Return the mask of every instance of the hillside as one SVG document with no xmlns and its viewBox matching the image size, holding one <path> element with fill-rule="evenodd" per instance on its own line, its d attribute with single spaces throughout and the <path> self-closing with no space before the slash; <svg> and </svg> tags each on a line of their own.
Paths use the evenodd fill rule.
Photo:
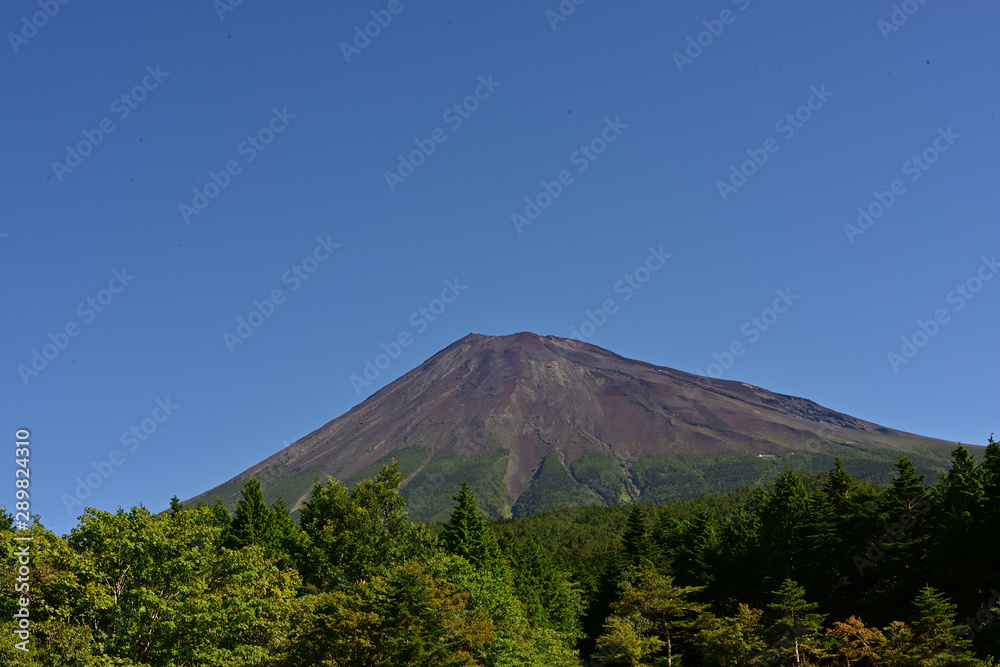
<svg viewBox="0 0 1000 667">
<path fill-rule="evenodd" d="M 471 334 L 459 340 L 341 416 L 223 484 L 191 500 L 221 498 L 232 508 L 247 477 L 256 475 L 270 501 L 280 495 L 293 508 L 308 494 L 313 479 L 330 476 L 350 484 L 372 476 L 393 458 L 399 462 L 410 515 L 421 522 L 445 521 L 455 488 L 465 478 L 490 516 L 522 516 L 573 505 L 611 505 L 638 500 L 649 503 L 741 488 L 772 479 L 787 466 L 800 471 L 827 471 L 839 455 L 848 471 L 860 478 L 887 482 L 900 452 L 907 452 L 921 471 L 935 475 L 946 468 L 951 443 L 899 431 L 833 411 L 806 399 L 779 394 L 744 383 L 703 377 L 630 359 L 581 341 L 526 333 L 503 336 Z"/>
</svg>

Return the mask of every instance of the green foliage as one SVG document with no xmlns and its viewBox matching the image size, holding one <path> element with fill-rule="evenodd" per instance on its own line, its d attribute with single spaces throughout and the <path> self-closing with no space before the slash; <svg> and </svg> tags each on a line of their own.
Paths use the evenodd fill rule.
<svg viewBox="0 0 1000 667">
<path fill-rule="evenodd" d="M 237 505 L 234 517 L 223 538 L 224 546 L 234 550 L 255 544 L 261 546 L 268 552 L 275 550 L 277 539 L 276 519 L 272 510 L 268 507 L 263 495 L 259 481 L 254 477 L 250 477 L 242 492 L 242 497 Z"/>
<path fill-rule="evenodd" d="M 786 579 L 773 595 L 774 601 L 768 605 L 769 617 L 769 638 L 774 642 L 772 650 L 798 667 L 810 658 L 822 655 L 819 638 L 821 625 L 825 614 L 814 613 L 819 604 L 805 601 L 805 590 L 791 579 Z"/>
<path fill-rule="evenodd" d="M 453 504 L 453 493 L 462 480 L 466 480 L 478 498 L 480 506 L 487 515 L 506 517 L 511 515 L 512 501 L 503 482 L 507 471 L 509 450 L 501 450 L 492 457 L 471 457 L 464 459 L 451 455 L 427 464 L 409 480 L 401 491 L 407 501 L 408 513 L 414 521 L 428 523 L 444 523 L 448 520 Z"/>
<path fill-rule="evenodd" d="M 303 564 L 303 573 L 307 581 L 321 590 L 331 590 L 346 583 L 363 581 L 384 573 L 409 558 L 420 556 L 426 547 L 422 531 L 411 523 L 404 509 L 406 501 L 397 491 L 401 478 L 396 464 L 384 467 L 377 478 L 361 482 L 350 491 L 342 484 L 328 477 L 326 485 L 315 484 L 310 497 L 301 510 L 300 525 L 307 539 Z"/>
<path fill-rule="evenodd" d="M 991 439 L 982 463 L 962 449 L 954 450 L 950 470 L 925 490 L 917 458 L 900 457 L 885 489 L 854 479 L 856 459 L 818 452 L 810 459 L 829 461 L 830 471 L 821 475 L 789 468 L 757 488 L 651 505 L 569 507 L 524 518 L 487 521 L 474 482 L 417 491 L 441 506 L 447 525 L 432 528 L 411 522 L 399 466 L 394 462 L 351 487 L 332 481 L 314 484 L 296 525 L 280 496 L 271 502 L 255 479 L 244 487 L 233 517 L 222 502 L 183 508 L 175 497 L 168 512 L 155 516 L 141 507 L 110 513 L 88 509 L 68 537 L 32 526 L 30 592 L 32 653 L 15 649 L 14 614 L 21 602 L 12 595 L 0 596 L 0 664 L 36 666 L 154 667 L 317 666 L 578 667 L 582 665 L 742 666 L 772 664 L 830 667 L 994 667 L 1000 641 L 997 540 L 1000 521 L 1000 445 Z M 437 483 L 466 469 L 496 476 L 477 480 L 490 493 L 501 487 L 507 453 L 489 463 L 445 461 L 427 464 L 412 480 L 430 469 Z M 598 457 L 574 467 L 573 485 L 590 478 L 609 495 L 630 481 Z M 9 517 L 0 513 L 0 583 L 13 591 L 18 565 Z M 569 472 L 557 461 L 545 461 L 545 476 L 569 484 Z M 698 464 L 674 461 L 672 470 L 701 475 Z M 639 480 L 659 474 L 648 461 Z M 859 556 L 869 561 L 863 571 L 854 566 Z"/>
<path fill-rule="evenodd" d="M 714 664 L 741 667 L 757 664 L 756 658 L 767 648 L 762 621 L 762 610 L 752 608 L 744 603 L 740 603 L 735 615 L 731 617 L 717 617 L 706 613 L 701 618 L 701 628 L 695 638 L 695 643 L 705 656 Z"/>
<path fill-rule="evenodd" d="M 401 476 L 405 479 L 418 470 L 430 457 L 431 450 L 420 445 L 410 445 L 394 450 L 370 465 L 365 467 L 346 478 L 343 482 L 348 488 L 352 488 L 362 481 L 373 479 L 382 471 L 383 466 L 390 465 L 395 461 Z"/>
<path fill-rule="evenodd" d="M 499 564 L 500 558 L 498 546 L 495 537 L 487 530 L 484 518 L 478 508 L 475 496 L 471 493 L 467 484 L 463 479 L 459 493 L 454 499 L 457 504 L 440 536 L 443 545 L 448 552 L 464 558 L 477 567 L 496 568 Z"/>
<path fill-rule="evenodd" d="M 620 464 L 610 455 L 590 452 L 586 452 L 573 462 L 570 467 L 572 477 L 582 485 L 594 491 L 603 499 L 606 504 L 628 504 L 634 500 L 626 472 Z"/>
<path fill-rule="evenodd" d="M 603 500 L 597 492 L 579 483 L 561 461 L 558 452 L 552 452 L 544 458 L 534 478 L 515 504 L 512 511 L 515 516 L 524 516 L 571 506 L 604 504 Z"/>
</svg>

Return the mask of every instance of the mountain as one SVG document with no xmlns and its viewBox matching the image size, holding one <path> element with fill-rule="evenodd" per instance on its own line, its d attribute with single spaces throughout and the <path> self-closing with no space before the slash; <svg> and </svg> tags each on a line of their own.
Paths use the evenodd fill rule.
<svg viewBox="0 0 1000 667">
<path fill-rule="evenodd" d="M 797 470 L 829 470 L 838 454 L 852 475 L 878 481 L 890 480 L 899 453 L 906 452 L 931 479 L 946 468 L 952 443 L 898 431 L 827 409 L 807 399 L 778 394 L 745 383 L 703 377 L 630 359 L 581 341 L 526 333 L 502 336 L 472 334 L 459 340 L 341 416 L 227 482 L 187 502 L 220 497 L 233 508 L 249 475 L 258 477 L 270 502 L 280 494 L 291 508 L 307 497 L 313 479 L 329 475 L 350 485 L 377 474 L 382 465 L 396 458 L 405 481 L 401 488 L 415 521 L 446 521 L 461 480 L 467 480 L 487 513 L 496 516 L 525 515 L 572 505 L 658 501 L 744 487 L 773 478 L 787 465 Z"/>
</svg>

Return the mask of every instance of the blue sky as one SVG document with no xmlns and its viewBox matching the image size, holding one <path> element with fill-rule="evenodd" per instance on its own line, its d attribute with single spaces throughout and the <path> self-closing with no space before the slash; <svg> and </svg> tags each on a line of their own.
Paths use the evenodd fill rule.
<svg viewBox="0 0 1000 667">
<path fill-rule="evenodd" d="M 0 266 L 3 282 L 3 428 L 13 471 L 15 431 L 30 429 L 32 512 L 60 533 L 72 527 L 83 506 L 164 508 L 173 494 L 185 499 L 220 483 L 329 421 L 466 333 L 577 336 L 628 357 L 747 382 L 902 430 L 982 445 L 997 424 L 998 215 L 996 9 L 988 2 L 845 2 L 777 5 L 751 0 L 698 3 L 524 2 L 212 3 L 129 3 L 108 11 L 85 2 L 17 1 L 0 10 L 5 141 L 0 182 Z M 14 504 L 10 475 L 2 504 Z"/>
</svg>

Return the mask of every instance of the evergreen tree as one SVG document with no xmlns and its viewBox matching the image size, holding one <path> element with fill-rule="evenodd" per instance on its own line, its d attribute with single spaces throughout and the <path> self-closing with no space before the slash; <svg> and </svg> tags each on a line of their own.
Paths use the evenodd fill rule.
<svg viewBox="0 0 1000 667">
<path fill-rule="evenodd" d="M 175 515 L 182 511 L 183 511 L 184 507 L 183 503 L 179 499 L 177 495 L 174 495 L 170 501 L 170 514 Z"/>
<path fill-rule="evenodd" d="M 515 590 L 524 607 L 527 618 L 534 625 L 551 629 L 562 635 L 572 644 L 580 635 L 580 617 L 583 611 L 582 594 L 556 566 L 555 562 L 534 536 L 522 543 L 506 532 L 500 541 L 502 551 L 513 575 Z"/>
<path fill-rule="evenodd" d="M 252 475 L 243 488 L 241 500 L 237 504 L 235 514 L 223 540 L 223 545 L 231 550 L 253 545 L 261 546 L 268 554 L 276 552 L 278 536 L 277 526 L 273 510 L 266 504 L 259 481 Z"/>
<path fill-rule="evenodd" d="M 713 515 L 704 507 L 699 507 L 694 517 L 682 524 L 680 542 L 675 563 L 676 575 L 678 580 L 685 584 L 705 587 L 712 583 L 713 577 L 712 573 L 714 558 L 718 540 Z"/>
<path fill-rule="evenodd" d="M 968 558 L 980 544 L 979 531 L 983 528 L 985 492 L 983 484 L 983 470 L 967 448 L 960 446 L 951 451 L 952 465 L 946 477 L 934 486 L 936 500 L 933 517 L 935 543 L 931 551 L 931 567 L 939 573 L 940 578 L 936 580 L 958 594 L 956 598 L 963 608 L 971 607 L 981 601 L 977 590 L 995 576 L 995 572 L 984 571 L 977 564 L 975 559 Z M 990 545 L 993 551 L 998 545 Z"/>
<path fill-rule="evenodd" d="M 761 542 L 766 546 L 762 556 L 765 580 L 770 586 L 787 577 L 795 575 L 811 538 L 805 529 L 808 507 L 808 496 L 800 478 L 792 469 L 786 467 L 786 471 L 775 482 L 774 493 L 763 508 L 761 519 Z"/>
<path fill-rule="evenodd" d="M 855 667 L 881 667 L 886 664 L 882 655 L 886 641 L 885 636 L 876 628 L 868 628 L 858 617 L 852 616 L 843 622 L 835 622 L 826 634 L 831 643 L 831 649 L 834 660 L 839 664 Z"/>
<path fill-rule="evenodd" d="M 994 440 L 991 433 L 981 468 L 984 499 L 980 521 L 976 531 L 978 539 L 974 553 L 979 561 L 979 570 L 984 573 L 1000 573 L 1000 498 L 1000 442 Z M 989 587 L 985 581 L 980 584 L 980 601 L 985 605 L 993 596 L 992 591 L 981 590 Z M 993 632 L 994 637 L 1000 643 L 1000 632 Z"/>
<path fill-rule="evenodd" d="M 806 602 L 805 590 L 791 579 L 786 579 L 781 586 L 774 594 L 774 602 L 767 606 L 771 617 L 770 629 L 773 642 L 771 650 L 791 659 L 795 667 L 805 664 L 808 656 L 821 656 L 822 652 L 818 634 L 825 615 L 814 613 L 819 604 Z"/>
<path fill-rule="evenodd" d="M 897 474 L 885 496 L 887 503 L 887 509 L 890 514 L 897 515 L 903 512 L 915 512 L 921 509 L 918 504 L 925 495 L 923 484 L 924 475 L 917 476 L 915 466 L 908 456 L 901 454 L 895 466 Z"/>
<path fill-rule="evenodd" d="M 915 612 L 910 625 L 914 642 L 910 654 L 918 660 L 920 666 L 945 665 L 956 667 L 976 664 L 971 651 L 971 642 L 964 638 L 968 628 L 955 622 L 956 606 L 950 603 L 945 596 L 931 587 L 924 587 L 918 594 L 914 602 Z"/>
<path fill-rule="evenodd" d="M 215 504 L 211 508 L 211 519 L 212 525 L 219 529 L 225 534 L 232 522 L 232 516 L 228 508 L 221 497 L 217 497 Z"/>
<path fill-rule="evenodd" d="M 651 538 L 648 523 L 648 515 L 644 506 L 636 502 L 632 507 L 622 539 L 622 549 L 627 561 L 630 565 L 637 566 L 643 558 L 652 561 L 656 558 L 655 546 Z"/>
<path fill-rule="evenodd" d="M 763 627 L 761 621 L 762 611 L 740 602 L 734 617 L 716 617 L 710 614 L 703 614 L 703 627 L 695 638 L 696 643 L 704 654 L 716 664 L 728 667 L 747 667 L 758 664 L 755 658 L 768 647 L 763 637 Z"/>
<path fill-rule="evenodd" d="M 835 456 L 835 469 L 829 473 L 823 489 L 824 493 L 829 500 L 838 511 L 842 511 L 846 505 L 850 498 L 855 486 L 855 482 L 852 476 L 843 469 L 842 463 L 840 457 Z"/>
<path fill-rule="evenodd" d="M 673 578 L 659 573 L 651 561 L 643 559 L 638 566 L 629 569 L 623 582 L 619 599 L 613 606 L 614 615 L 626 619 L 638 616 L 651 621 L 650 632 L 661 639 L 667 666 L 671 667 L 680 656 L 676 654 L 679 648 L 679 642 L 691 634 L 696 628 L 699 616 L 708 606 L 692 601 L 691 597 L 701 591 L 703 587 L 679 587 L 674 585 Z"/>
<path fill-rule="evenodd" d="M 661 650 L 665 643 L 658 637 L 647 632 L 651 622 L 638 614 L 628 617 L 613 614 L 606 622 L 603 634 L 597 639 L 598 659 L 602 660 L 599 664 L 605 664 L 604 659 L 620 661 L 629 667 L 648 667 L 650 663 L 644 661 Z"/>
<path fill-rule="evenodd" d="M 301 529 L 294 523 L 285 505 L 283 498 L 279 496 L 272 507 L 275 529 L 274 554 L 280 568 L 294 567 L 296 563 L 303 555 L 304 544 Z"/>
<path fill-rule="evenodd" d="M 441 534 L 441 539 L 448 552 L 465 558 L 475 565 L 485 567 L 491 567 L 500 564 L 499 549 L 495 539 L 487 528 L 484 518 L 477 505 L 477 500 L 463 479 L 458 495 L 453 498 L 457 504 Z"/>
</svg>

